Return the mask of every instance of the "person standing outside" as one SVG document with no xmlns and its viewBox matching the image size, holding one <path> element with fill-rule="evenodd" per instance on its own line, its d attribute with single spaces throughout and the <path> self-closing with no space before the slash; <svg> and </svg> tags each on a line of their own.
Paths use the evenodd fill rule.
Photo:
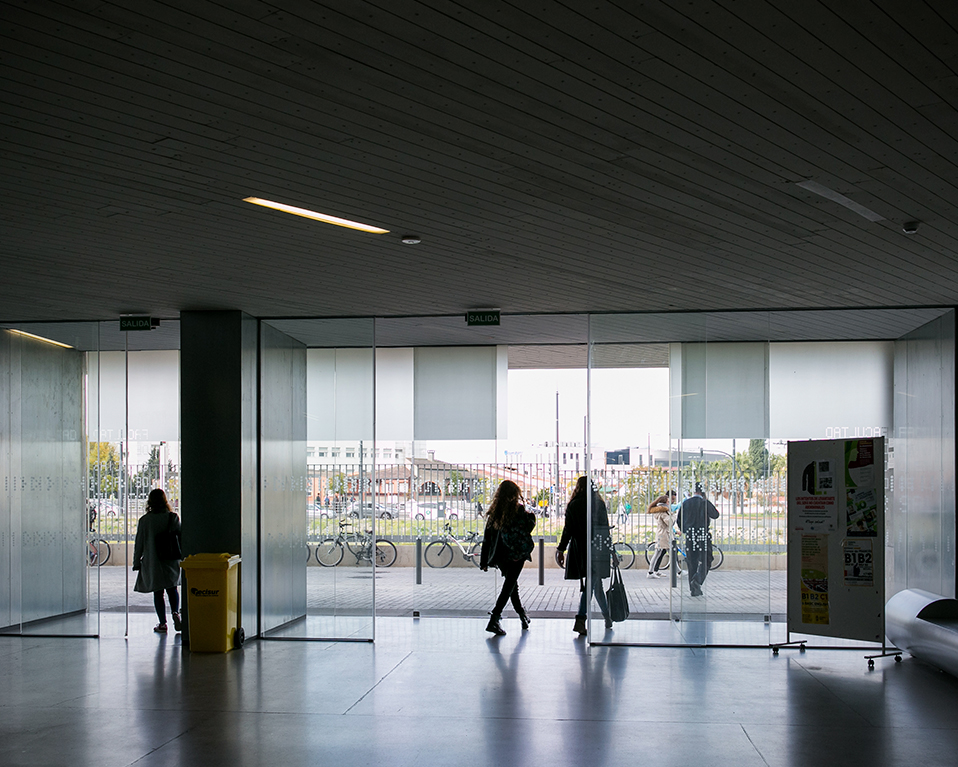
<svg viewBox="0 0 958 767">
<path fill-rule="evenodd" d="M 574 624 L 573 631 L 584 637 L 587 633 L 586 619 L 590 598 L 583 581 L 586 577 L 588 551 L 587 508 L 589 483 L 587 476 L 580 476 L 577 482 L 565 512 L 565 523 L 556 554 L 558 564 L 565 569 L 565 580 L 580 580 L 580 601 Z M 608 630 L 612 628 L 612 622 L 605 592 L 602 585 L 602 579 L 610 577 L 612 550 L 607 507 L 598 492 L 592 488 L 592 535 L 596 544 L 593 548 L 591 578 L 592 589 Z M 568 562 L 565 555 L 567 548 L 569 552 Z"/>
<path fill-rule="evenodd" d="M 529 628 L 530 620 L 521 603 L 518 587 L 518 579 L 526 561 L 530 561 L 534 545 L 531 534 L 536 524 L 536 516 L 523 507 L 521 490 L 517 484 L 509 480 L 504 480 L 497 489 L 486 514 L 486 523 L 480 555 L 480 568 L 486 572 L 490 566 L 498 567 L 504 579 L 500 592 L 485 630 L 500 637 L 506 634 L 500 623 L 501 615 L 507 601 L 511 600 L 524 630 Z"/>
<path fill-rule="evenodd" d="M 671 546 L 671 529 L 672 525 L 671 506 L 676 497 L 676 492 L 672 490 L 655 499 L 649 507 L 648 512 L 654 516 L 656 549 L 649 566 L 648 579 L 664 577 L 658 572 L 663 560 Z"/>
<path fill-rule="evenodd" d="M 139 593 L 154 593 L 154 606 L 160 622 L 153 628 L 155 633 L 167 633 L 164 591 L 169 600 L 174 628 L 178 633 L 183 628 L 179 612 L 179 595 L 177 590 L 180 574 L 179 560 L 161 558 L 158 546 L 158 537 L 161 533 L 170 532 L 179 535 L 181 527 L 180 520 L 170 507 L 163 489 L 154 489 L 149 494 L 145 514 L 139 518 L 135 540 L 132 569 L 138 573 L 133 590 Z"/>
<path fill-rule="evenodd" d="M 680 507 L 676 521 L 678 528 L 685 534 L 686 542 L 685 552 L 688 569 L 690 592 L 692 596 L 701 596 L 703 584 L 708 572 L 710 541 L 709 524 L 711 519 L 717 519 L 720 515 L 715 506 L 705 498 L 705 494 L 701 484 L 697 482 L 692 496 L 684 500 Z"/>
</svg>

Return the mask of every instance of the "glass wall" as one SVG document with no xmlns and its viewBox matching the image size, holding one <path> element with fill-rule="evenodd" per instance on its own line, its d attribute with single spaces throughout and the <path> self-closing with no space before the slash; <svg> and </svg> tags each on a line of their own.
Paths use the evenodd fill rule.
<svg viewBox="0 0 958 767">
<path fill-rule="evenodd" d="M 97 613 L 100 591 L 97 544 L 94 524 L 88 516 L 86 474 L 87 462 L 86 439 L 89 402 L 97 396 L 95 384 L 90 388 L 87 351 L 96 351 L 98 344 L 96 324 L 77 325 L 16 325 L 0 329 L 0 429 L 2 472 L 4 478 L 0 508 L 0 567 L 4 574 L 0 588 L 0 630 L 5 632 L 87 636 L 98 633 Z"/>
<path fill-rule="evenodd" d="M 265 637 L 291 639 L 333 639 L 367 641 L 374 639 L 375 577 L 377 569 L 391 565 L 397 557 L 392 543 L 378 543 L 379 527 L 391 517 L 395 501 L 376 496 L 377 476 L 374 385 L 376 370 L 373 319 L 276 321 L 265 323 L 261 351 L 261 425 L 262 605 Z M 287 519 L 286 507 L 293 502 L 298 510 L 297 520 Z M 287 569 L 287 546 L 293 564 Z"/>
<path fill-rule="evenodd" d="M 178 322 L 166 323 L 157 330 L 133 334 L 133 341 L 113 323 L 50 323 L 10 326 L 0 331 L 3 464 L 4 485 L 0 519 L 0 560 L 7 576 L 0 604 L 3 631 L 28 634 L 83 636 L 149 633 L 155 623 L 152 595 L 135 594 L 130 570 L 137 519 L 142 513 L 146 494 L 154 487 L 165 487 L 174 506 L 178 508 Z"/>
<path fill-rule="evenodd" d="M 590 392 L 590 442 L 592 454 L 605 457 L 591 474 L 609 513 L 612 543 L 632 608 L 631 618 L 603 634 L 604 617 L 593 602 L 593 641 L 618 643 L 715 644 L 762 644 L 784 640 L 786 539 L 785 532 L 785 456 L 788 440 L 888 434 L 890 428 L 893 345 L 886 341 L 826 342 L 775 340 L 784 335 L 773 313 L 689 315 L 607 315 L 591 317 Z M 669 395 L 649 409 L 649 377 L 656 368 L 668 375 Z M 657 497 L 670 511 L 651 514 L 646 511 Z M 660 422 L 667 411 L 667 428 Z"/>
</svg>

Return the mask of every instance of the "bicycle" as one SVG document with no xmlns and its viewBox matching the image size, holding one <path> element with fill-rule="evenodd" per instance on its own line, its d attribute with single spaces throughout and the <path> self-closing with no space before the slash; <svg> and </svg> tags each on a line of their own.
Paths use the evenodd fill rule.
<svg viewBox="0 0 958 767">
<path fill-rule="evenodd" d="M 712 554 L 708 570 L 710 571 L 718 569 L 724 563 L 724 554 L 718 546 L 710 543 L 710 549 Z M 686 560 L 686 554 L 676 538 L 675 545 L 677 556 L 677 570 L 680 574 L 683 572 Z M 646 563 L 651 566 L 657 551 L 656 541 L 651 541 L 646 545 L 645 552 Z M 659 566 L 660 569 L 667 569 L 670 561 L 670 552 L 667 548 Z"/>
<path fill-rule="evenodd" d="M 446 568 L 452 563 L 455 552 L 451 543 L 455 544 L 460 551 L 464 560 L 472 562 L 476 567 L 480 567 L 480 559 L 482 538 L 477 531 L 470 531 L 461 539 L 453 534 L 451 525 L 447 523 L 444 527 L 445 531 L 439 539 L 433 541 L 426 546 L 424 553 L 424 558 L 428 566 L 434 568 Z"/>
<path fill-rule="evenodd" d="M 318 544 L 315 551 L 315 556 L 318 563 L 325 567 L 335 567 L 342 562 L 346 548 L 355 557 L 357 566 L 362 560 L 372 562 L 374 557 L 377 566 L 388 567 L 392 566 L 396 561 L 398 554 L 395 544 L 384 538 L 376 538 L 374 544 L 371 529 L 362 534 L 346 531 L 347 523 L 340 522 L 340 530 L 335 538 L 327 538 Z"/>
<path fill-rule="evenodd" d="M 636 557 L 634 548 L 627 541 L 622 540 L 613 542 L 613 551 L 620 569 L 629 569 L 633 567 Z M 558 551 L 556 551 L 556 563 L 558 564 Z"/>
<path fill-rule="evenodd" d="M 111 548 L 108 542 L 104 539 L 100 538 L 95 538 L 93 533 L 88 539 L 88 551 L 87 549 L 88 565 L 91 567 L 99 567 L 105 564 L 109 560 L 111 553 Z"/>
</svg>

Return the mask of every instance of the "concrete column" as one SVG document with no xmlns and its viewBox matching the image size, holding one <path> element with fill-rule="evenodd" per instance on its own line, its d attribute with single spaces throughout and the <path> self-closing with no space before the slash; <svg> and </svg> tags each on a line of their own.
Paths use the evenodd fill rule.
<svg viewBox="0 0 958 767">
<path fill-rule="evenodd" d="M 248 637 L 259 634 L 256 609 L 258 576 L 257 533 L 257 320 L 239 311 L 189 311 L 181 313 L 181 460 L 183 543 L 184 554 L 225 552 L 242 555 L 242 625 Z"/>
</svg>

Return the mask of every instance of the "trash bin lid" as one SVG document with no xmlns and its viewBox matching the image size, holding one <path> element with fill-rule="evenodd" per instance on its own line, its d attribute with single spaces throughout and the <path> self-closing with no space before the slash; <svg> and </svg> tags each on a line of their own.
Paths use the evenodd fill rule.
<svg viewBox="0 0 958 767">
<path fill-rule="evenodd" d="M 187 557 L 180 562 L 181 569 L 221 569 L 226 570 L 242 561 L 240 555 L 234 555 L 227 553 L 199 553 Z"/>
</svg>

